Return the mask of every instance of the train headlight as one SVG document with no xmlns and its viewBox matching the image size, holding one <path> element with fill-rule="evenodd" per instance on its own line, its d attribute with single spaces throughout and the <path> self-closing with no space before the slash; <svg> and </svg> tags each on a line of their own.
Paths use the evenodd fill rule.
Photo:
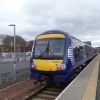
<svg viewBox="0 0 100 100">
<path fill-rule="evenodd" d="M 32 64 L 31 67 L 31 68 L 36 69 L 37 69 L 36 65 Z"/>
<path fill-rule="evenodd" d="M 34 68 L 34 65 L 32 63 L 31 67 Z"/>
<path fill-rule="evenodd" d="M 59 65 L 61 66 L 57 66 L 57 70 L 65 70 L 66 69 L 66 65 L 64 64 Z"/>
<path fill-rule="evenodd" d="M 64 70 L 66 69 L 66 65 L 65 64 L 61 64 L 61 69 Z"/>
</svg>

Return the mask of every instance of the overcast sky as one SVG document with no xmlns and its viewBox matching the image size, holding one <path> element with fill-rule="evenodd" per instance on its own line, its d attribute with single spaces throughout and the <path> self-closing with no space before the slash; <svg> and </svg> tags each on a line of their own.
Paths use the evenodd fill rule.
<svg viewBox="0 0 100 100">
<path fill-rule="evenodd" d="M 93 46 L 100 46 L 100 0 L 0 0 L 0 34 L 6 34 L 13 35 L 13 27 L 10 27 L 7 25 L 12 24 L 16 24 L 16 34 L 21 36 L 27 40 L 35 39 L 34 38 L 35 36 L 45 31 L 52 29 L 56 29 L 68 32 L 70 34 L 83 41 L 92 41 Z"/>
</svg>

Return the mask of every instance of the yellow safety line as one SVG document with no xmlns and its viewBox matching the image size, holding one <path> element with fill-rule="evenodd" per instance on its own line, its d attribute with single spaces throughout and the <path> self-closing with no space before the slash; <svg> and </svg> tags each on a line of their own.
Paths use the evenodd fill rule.
<svg viewBox="0 0 100 100">
<path fill-rule="evenodd" d="M 84 93 L 82 97 L 82 100 L 95 100 L 96 98 L 95 99 L 96 95 L 97 82 L 98 78 L 99 66 L 99 56 L 97 56 L 97 60 L 92 73 L 87 86 Z"/>
</svg>

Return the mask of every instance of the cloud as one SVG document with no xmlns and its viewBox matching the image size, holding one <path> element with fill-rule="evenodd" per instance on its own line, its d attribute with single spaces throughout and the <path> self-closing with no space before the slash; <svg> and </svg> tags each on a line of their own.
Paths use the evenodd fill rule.
<svg viewBox="0 0 100 100">
<path fill-rule="evenodd" d="M 78 38 L 85 40 L 87 39 L 93 41 L 94 43 L 97 38 L 98 40 L 98 36 L 100 31 L 99 25 L 100 27 L 100 11 L 99 7 L 100 5 L 100 1 L 98 0 L 73 0 L 56 0 L 42 0 L 42 3 L 41 0 L 29 0 L 31 1 L 26 3 L 28 7 L 26 9 L 25 7 L 24 11 L 28 16 L 27 23 L 33 26 L 34 30 L 37 30 L 37 32 L 44 31 L 50 29 L 58 29 L 66 31 L 75 36 Z M 95 37 L 95 38 L 92 37 L 96 36 Z M 26 5 L 24 6 L 26 7 Z"/>
<path fill-rule="evenodd" d="M 100 12 L 100 1 L 98 0 L 57 0 L 21 0 L 19 3 L 17 0 L 1 0 L 0 12 L 1 13 L 0 20 L 1 24 L 0 22 L 0 30 L 2 30 L 2 32 L 11 32 L 13 35 L 13 33 L 11 30 L 7 25 L 11 23 L 15 23 L 16 25 L 16 32 L 19 36 L 21 33 L 21 36 L 25 37 L 26 40 L 31 39 L 44 31 L 52 29 L 56 29 L 68 32 L 72 35 L 84 41 L 89 40 L 91 40 L 93 44 L 94 47 L 95 45 L 96 40 L 98 40 L 98 46 L 100 46 L 99 42 L 100 42 L 98 37 L 100 34 Z M 15 5 L 16 2 L 16 6 L 11 6 L 13 5 L 11 4 Z M 7 3 L 4 2 L 8 1 L 7 2 Z M 10 2 L 12 1 L 12 3 Z"/>
</svg>

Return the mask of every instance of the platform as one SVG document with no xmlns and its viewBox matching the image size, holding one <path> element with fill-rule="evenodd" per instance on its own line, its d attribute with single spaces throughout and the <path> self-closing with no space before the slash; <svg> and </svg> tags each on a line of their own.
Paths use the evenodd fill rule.
<svg viewBox="0 0 100 100">
<path fill-rule="evenodd" d="M 56 99 L 57 100 L 96 100 L 97 97 L 98 99 L 99 100 L 100 100 L 99 95 L 100 97 L 99 93 L 100 95 L 100 87 L 99 89 L 100 85 L 99 84 L 100 82 L 98 82 L 98 87 L 97 84 L 98 79 L 99 67 L 99 61 L 100 55 L 99 55 L 95 57 L 86 67 L 71 83 L 68 87 L 66 87 L 63 91 Z M 96 92 L 97 90 L 97 94 Z"/>
</svg>

